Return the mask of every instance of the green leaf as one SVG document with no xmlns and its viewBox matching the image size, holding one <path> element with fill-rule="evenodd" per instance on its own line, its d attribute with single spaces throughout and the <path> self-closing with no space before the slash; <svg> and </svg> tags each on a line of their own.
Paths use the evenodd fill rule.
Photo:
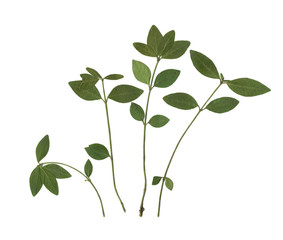
<svg viewBox="0 0 283 240">
<path fill-rule="evenodd" d="M 162 115 L 156 115 L 154 116 L 150 119 L 148 123 L 152 126 L 157 128 L 165 126 L 169 121 L 170 120 L 166 117 Z"/>
<path fill-rule="evenodd" d="M 62 167 L 56 164 L 48 164 L 43 167 L 44 170 L 49 172 L 56 178 L 62 179 L 71 177 L 71 174 L 66 170 Z"/>
<path fill-rule="evenodd" d="M 83 73 L 85 74 L 80 74 L 81 77 L 83 81 L 88 81 L 94 83 L 92 84 L 96 84 L 98 82 L 99 78 L 94 76 L 90 74 L 87 74 Z"/>
<path fill-rule="evenodd" d="M 156 55 L 152 48 L 147 45 L 143 43 L 136 42 L 134 43 L 133 44 L 133 45 L 137 51 L 146 56 L 155 57 L 157 57 L 157 53 Z"/>
<path fill-rule="evenodd" d="M 90 160 L 87 160 L 84 167 L 84 171 L 86 175 L 86 176 L 90 177 L 93 171 L 93 166 Z"/>
<path fill-rule="evenodd" d="M 141 106 L 137 104 L 132 102 L 130 108 L 130 113 L 133 118 L 138 121 L 143 121 L 144 119 L 144 111 Z"/>
<path fill-rule="evenodd" d="M 210 111 L 217 113 L 224 113 L 229 111 L 233 109 L 238 105 L 239 101 L 236 99 L 229 97 L 221 97 L 223 98 L 219 98 L 212 101 L 206 106 L 206 110 L 207 109 Z"/>
<path fill-rule="evenodd" d="M 147 45 L 152 48 L 156 55 L 159 56 L 164 48 L 164 41 L 163 37 L 158 28 L 154 25 L 150 28 L 147 39 Z"/>
<path fill-rule="evenodd" d="M 86 69 L 90 74 L 99 79 L 102 79 L 101 75 L 95 70 L 91 68 L 87 67 Z"/>
<path fill-rule="evenodd" d="M 102 160 L 110 156 L 108 151 L 106 147 L 104 145 L 100 144 L 92 144 L 85 148 L 85 149 L 89 156 L 93 158 L 94 159 L 98 160 Z"/>
<path fill-rule="evenodd" d="M 93 100 L 97 100 L 101 99 L 101 96 L 98 90 L 93 82 L 87 81 L 86 82 L 82 81 L 70 81 L 69 84 L 73 91 L 81 98 L 88 101 Z"/>
<path fill-rule="evenodd" d="M 30 188 L 33 196 L 36 196 L 38 192 L 39 192 L 42 187 L 43 183 L 42 182 L 41 174 L 41 170 L 39 166 L 37 166 L 32 172 L 30 176 L 29 183 L 30 181 Z"/>
<path fill-rule="evenodd" d="M 111 74 L 107 76 L 103 79 L 114 80 L 122 79 L 124 76 L 120 74 Z"/>
<path fill-rule="evenodd" d="M 112 90 L 108 96 L 108 98 L 109 98 L 117 102 L 123 103 L 127 103 L 132 101 L 138 98 L 143 92 L 144 91 L 140 89 L 130 85 L 119 85 L 112 89 Z"/>
<path fill-rule="evenodd" d="M 132 62 L 132 68 L 135 78 L 139 81 L 146 84 L 149 84 L 151 75 L 151 72 L 147 65 L 144 64 L 144 63 L 134 60 Z"/>
<path fill-rule="evenodd" d="M 190 52 L 191 58 L 192 61 L 194 66 L 199 72 L 205 76 L 216 79 L 219 79 L 219 74 L 217 69 L 214 63 L 207 57 L 201 53 L 196 51 L 191 50 Z"/>
<path fill-rule="evenodd" d="M 162 177 L 158 176 L 154 176 L 152 181 L 152 185 L 155 185 L 159 184 L 160 180 L 161 182 Z"/>
<path fill-rule="evenodd" d="M 175 59 L 181 57 L 186 51 L 190 45 L 190 42 L 188 41 L 175 41 L 172 47 L 164 54 L 162 58 L 167 59 Z"/>
<path fill-rule="evenodd" d="M 170 31 L 164 35 L 164 48 L 162 52 L 162 56 L 166 54 L 172 47 L 174 45 L 175 35 L 175 31 L 173 30 L 171 31 Z"/>
<path fill-rule="evenodd" d="M 49 140 L 49 136 L 47 135 L 45 135 L 40 141 L 37 146 L 36 149 L 36 157 L 38 162 L 40 162 L 47 154 L 49 150 L 49 144 L 50 146 Z"/>
<path fill-rule="evenodd" d="M 162 88 L 165 88 L 171 86 L 177 79 L 181 71 L 173 69 L 169 69 L 164 71 L 163 71 L 157 75 L 154 85 L 154 86 Z"/>
<path fill-rule="evenodd" d="M 170 178 L 166 177 L 165 183 L 166 187 L 170 190 L 172 190 L 174 185 L 172 180 Z"/>
<path fill-rule="evenodd" d="M 42 181 L 46 188 L 52 193 L 56 195 L 60 194 L 59 193 L 58 184 L 56 179 L 55 176 L 52 175 L 49 171 L 45 171 L 43 168 L 41 172 Z"/>
<path fill-rule="evenodd" d="M 198 107 L 198 105 L 196 101 L 193 97 L 188 94 L 184 93 L 172 93 L 174 94 L 170 94 L 164 97 L 163 100 L 169 105 L 180 109 L 187 110 L 192 109 L 196 107 Z"/>
<path fill-rule="evenodd" d="M 247 78 L 238 78 L 240 79 L 230 80 L 225 80 L 225 82 L 231 90 L 240 95 L 248 97 L 260 95 L 266 93 L 270 91 L 270 89 L 266 86 L 259 82 L 255 80 Z"/>
</svg>

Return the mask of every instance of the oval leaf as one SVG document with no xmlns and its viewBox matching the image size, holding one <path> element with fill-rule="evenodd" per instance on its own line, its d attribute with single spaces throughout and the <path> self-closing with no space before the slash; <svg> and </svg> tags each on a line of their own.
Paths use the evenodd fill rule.
<svg viewBox="0 0 283 240">
<path fill-rule="evenodd" d="M 134 60 L 132 62 L 132 68 L 135 78 L 139 81 L 146 84 L 149 84 L 151 75 L 151 72 L 149 68 L 144 63 Z"/>
<path fill-rule="evenodd" d="M 172 47 L 174 45 L 175 35 L 175 31 L 173 30 L 171 31 L 170 31 L 164 35 L 164 48 L 162 52 L 162 56 L 166 54 Z"/>
<path fill-rule="evenodd" d="M 49 171 L 45 171 L 43 168 L 41 172 L 42 181 L 46 188 L 52 193 L 56 195 L 60 194 L 59 193 L 58 184 L 56 179 L 55 176 L 52 175 Z"/>
<path fill-rule="evenodd" d="M 156 115 L 154 116 L 150 119 L 148 123 L 152 126 L 157 128 L 165 126 L 169 121 L 170 120 L 166 117 L 162 115 Z"/>
<path fill-rule="evenodd" d="M 231 90 L 240 95 L 248 97 L 260 95 L 266 93 L 270 91 L 270 89 L 266 86 L 259 82 L 255 80 L 247 78 L 238 78 L 240 79 L 230 80 L 231 81 L 227 80 L 225 82 Z"/>
<path fill-rule="evenodd" d="M 83 81 L 89 81 L 93 83 L 94 84 L 96 84 L 98 82 L 99 78 L 94 76 L 90 74 L 80 74 L 81 77 Z"/>
<path fill-rule="evenodd" d="M 214 63 L 207 57 L 201 53 L 196 51 L 191 50 L 190 52 L 191 58 L 192 61 L 194 66 L 199 72 L 205 76 L 216 79 L 219 79 L 219 74 L 217 69 Z"/>
<path fill-rule="evenodd" d="M 39 192 L 42 187 L 43 183 L 42 184 L 41 170 L 39 166 L 37 166 L 32 172 L 30 176 L 29 183 L 30 181 L 30 188 L 33 196 L 36 196 L 38 192 Z"/>
<path fill-rule="evenodd" d="M 87 67 L 86 69 L 90 74 L 99 79 L 101 79 L 102 78 L 100 74 L 95 70 L 91 68 Z"/>
<path fill-rule="evenodd" d="M 175 59 L 181 57 L 186 51 L 190 45 L 190 42 L 188 41 L 175 41 L 172 47 L 164 54 L 162 58 L 167 59 Z"/>
<path fill-rule="evenodd" d="M 135 103 L 131 103 L 130 109 L 130 113 L 133 118 L 138 121 L 143 121 L 144 119 L 144 111 L 141 106 Z"/>
<path fill-rule="evenodd" d="M 50 146 L 49 137 L 48 135 L 45 135 L 40 141 L 37 146 L 36 149 L 36 157 L 38 162 L 40 162 L 47 154 L 49 150 L 49 144 Z"/>
<path fill-rule="evenodd" d="M 164 41 L 163 37 L 158 28 L 154 25 L 150 28 L 147 39 L 147 45 L 152 48 L 155 53 L 157 56 L 160 55 L 164 47 Z"/>
<path fill-rule="evenodd" d="M 165 88 L 171 86 L 177 79 L 181 71 L 173 69 L 169 69 L 164 71 L 163 71 L 157 75 L 154 85 L 154 86 L 162 88 Z"/>
<path fill-rule="evenodd" d="M 49 164 L 43 167 L 44 170 L 49 172 L 56 178 L 62 179 L 71 177 L 71 174 L 66 170 L 62 167 L 56 164 Z"/>
<path fill-rule="evenodd" d="M 90 160 L 87 160 L 84 167 L 84 171 L 87 177 L 90 177 L 93 171 L 93 166 Z"/>
<path fill-rule="evenodd" d="M 81 81 L 70 81 L 69 84 L 73 91 L 81 98 L 88 101 L 93 100 L 97 100 L 101 99 L 101 96 L 98 90 L 93 82 L 85 81 L 87 82 Z"/>
<path fill-rule="evenodd" d="M 236 99 L 229 97 L 221 97 L 223 98 L 219 98 L 212 101 L 206 106 L 206 110 L 207 109 L 210 111 L 217 113 L 224 113 L 229 111 L 233 109 L 238 105 L 239 101 Z"/>
<path fill-rule="evenodd" d="M 162 177 L 158 176 L 154 176 L 152 181 L 152 185 L 155 185 L 159 184 L 160 180 L 161 182 Z"/>
<path fill-rule="evenodd" d="M 130 85 L 118 85 L 111 91 L 108 97 L 109 98 L 117 102 L 123 103 L 127 103 L 132 101 L 138 98 L 143 92 L 144 91 L 140 89 Z"/>
<path fill-rule="evenodd" d="M 173 93 L 175 94 L 170 94 L 164 97 L 163 100 L 169 105 L 180 109 L 187 110 L 192 109 L 196 107 L 198 107 L 198 105 L 196 101 L 193 97 L 188 94 L 184 93 Z"/>
<path fill-rule="evenodd" d="M 147 45 L 143 43 L 142 43 L 137 42 L 133 43 L 133 45 L 137 51 L 146 56 L 155 57 L 157 57 L 157 53 L 156 55 L 155 53 L 152 49 L 152 48 Z"/>
<path fill-rule="evenodd" d="M 111 74 L 107 76 L 103 79 L 114 80 L 122 79 L 124 76 L 120 74 Z"/>
<path fill-rule="evenodd" d="M 172 180 L 170 178 L 166 177 L 165 184 L 168 189 L 172 191 L 174 185 Z"/>
<path fill-rule="evenodd" d="M 110 156 L 108 151 L 106 147 L 104 145 L 100 144 L 92 144 L 85 148 L 85 149 L 89 156 L 93 158 L 94 159 L 98 160 L 102 160 Z"/>
</svg>

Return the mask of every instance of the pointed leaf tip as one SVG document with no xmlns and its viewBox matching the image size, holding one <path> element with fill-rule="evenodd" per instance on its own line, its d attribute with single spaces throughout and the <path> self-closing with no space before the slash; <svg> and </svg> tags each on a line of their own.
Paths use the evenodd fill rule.
<svg viewBox="0 0 283 240">
<path fill-rule="evenodd" d="M 206 106 L 206 110 L 207 109 L 210 111 L 217 113 L 224 113 L 230 111 L 236 107 L 238 105 L 239 101 L 236 99 L 229 97 L 221 97 L 223 98 L 219 98 L 212 101 Z"/>
</svg>

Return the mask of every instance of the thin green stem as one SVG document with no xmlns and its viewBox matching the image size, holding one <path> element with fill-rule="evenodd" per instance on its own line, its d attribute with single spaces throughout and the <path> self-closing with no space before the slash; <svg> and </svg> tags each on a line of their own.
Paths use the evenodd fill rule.
<svg viewBox="0 0 283 240">
<path fill-rule="evenodd" d="M 105 217 L 105 214 L 103 205 L 102 200 L 98 191 L 94 184 L 92 182 L 90 178 L 83 173 L 77 169 L 69 165 L 63 163 L 57 162 L 43 162 L 45 163 L 40 163 L 41 167 L 42 165 L 51 164 L 57 164 L 65 166 L 70 168 L 76 171 L 86 178 L 86 179 L 92 186 L 96 192 L 100 202 L 102 211 L 103 217 Z"/>
<path fill-rule="evenodd" d="M 114 159 L 113 155 L 112 140 L 111 133 L 110 122 L 108 108 L 107 101 L 109 100 L 106 97 L 104 84 L 104 80 L 102 78 L 102 83 L 103 93 L 104 99 L 103 99 L 105 106 L 107 122 L 108 130 L 109 139 L 110 151 L 110 155 L 112 171 L 113 183 L 116 194 L 120 202 L 124 212 L 126 212 L 126 210 L 122 201 L 119 195 L 116 185 L 115 177 L 114 166 Z"/>
<path fill-rule="evenodd" d="M 197 113 L 193 119 L 183 133 L 177 143 L 172 154 L 166 169 L 164 175 L 162 179 L 160 193 L 159 197 L 158 212 L 157 216 L 159 217 L 160 215 L 161 201 L 163 189 L 167 174 L 172 161 L 177 150 L 179 146 L 179 145 L 189 129 L 199 115 L 205 108 L 206 105 L 212 97 L 222 84 L 223 82 L 221 81 L 219 85 L 217 87 L 208 98 L 202 106 L 201 109 L 199 106 L 199 109 Z"/>
<path fill-rule="evenodd" d="M 144 188 L 141 202 L 140 206 L 139 215 L 141 218 L 143 215 L 143 211 L 145 210 L 143 206 L 144 204 L 144 200 L 147 188 L 147 184 L 146 167 L 145 163 L 146 157 L 146 132 L 147 120 L 149 105 L 149 103 L 151 92 L 153 88 L 153 84 L 154 78 L 159 61 L 160 63 L 160 58 L 157 58 L 157 60 L 152 76 L 151 80 L 149 84 L 149 90 L 146 104 L 145 115 L 143 125 L 144 123 L 143 140 L 143 165 L 144 183 Z"/>
</svg>

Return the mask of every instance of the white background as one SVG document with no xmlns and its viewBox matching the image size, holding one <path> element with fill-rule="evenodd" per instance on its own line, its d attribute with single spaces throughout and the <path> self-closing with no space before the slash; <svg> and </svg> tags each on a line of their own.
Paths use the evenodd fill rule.
<svg viewBox="0 0 283 240">
<path fill-rule="evenodd" d="M 182 239 L 205 240 L 264 239 L 283 240 L 283 230 L 282 93 L 282 25 L 283 19 L 280 1 L 219 1 L 164 1 L 108 1 L 29 1 L 1 0 L 0 7 L 1 42 L 0 49 L 1 108 L 0 143 L 0 177 L 1 195 L 0 199 L 1 239 L 139 239 Z M 36 197 L 32 197 L 29 187 L 29 175 L 36 165 L 35 148 L 38 142 L 45 134 L 49 134 L 51 143 L 49 153 L 44 161 L 60 161 L 82 169 L 88 157 L 83 147 L 96 142 L 108 145 L 105 112 L 101 101 L 86 102 L 77 97 L 68 86 L 68 81 L 79 80 L 79 74 L 85 72 L 85 67 L 93 67 L 104 76 L 113 73 L 125 74 L 124 80 L 106 83 L 107 93 L 118 83 L 132 84 L 147 91 L 146 86 L 135 80 L 131 71 L 131 59 L 143 61 L 152 69 L 156 60 L 141 55 L 132 46 L 132 42 L 145 42 L 149 28 L 155 24 L 163 34 L 172 29 L 176 30 L 176 40 L 191 40 L 191 49 L 199 51 L 211 58 L 227 79 L 250 77 L 267 85 L 273 91 L 262 96 L 247 98 L 236 95 L 224 85 L 214 97 L 229 96 L 237 98 L 241 103 L 232 111 L 224 114 L 216 114 L 206 111 L 201 114 L 180 145 L 168 175 L 175 183 L 173 191 L 164 189 L 161 216 L 156 218 L 158 197 L 160 186 L 149 186 L 146 196 L 144 218 L 137 217 L 143 186 L 142 163 L 142 125 L 130 117 L 128 104 L 109 102 L 114 148 L 116 177 L 118 189 L 127 209 L 127 214 L 123 213 L 113 190 L 110 161 L 93 161 L 94 171 L 92 178 L 103 199 L 107 218 L 102 218 L 100 206 L 95 192 L 77 173 L 70 171 L 74 177 L 66 180 L 59 180 L 59 196 L 52 195 L 44 187 Z M 148 127 L 147 150 L 147 169 L 149 184 L 154 175 L 162 175 L 176 142 L 197 110 L 185 111 L 172 108 L 161 100 L 165 94 L 182 91 L 191 94 L 201 105 L 219 82 L 202 76 L 195 70 L 188 53 L 176 60 L 161 60 L 158 72 L 167 68 L 181 69 L 181 76 L 171 88 L 153 90 L 149 115 L 163 114 L 172 119 L 166 127 L 159 129 Z M 145 106 L 146 93 L 135 102 Z"/>
</svg>

